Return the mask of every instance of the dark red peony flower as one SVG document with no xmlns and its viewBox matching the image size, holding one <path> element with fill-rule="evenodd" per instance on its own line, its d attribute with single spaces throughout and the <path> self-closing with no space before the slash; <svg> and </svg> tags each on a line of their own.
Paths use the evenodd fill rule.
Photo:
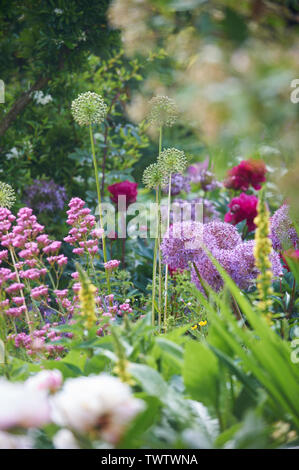
<svg viewBox="0 0 299 470">
<path fill-rule="evenodd" d="M 248 160 L 244 160 L 238 165 L 234 167 L 228 171 L 228 177 L 224 183 L 224 186 L 230 189 L 240 190 L 247 191 L 251 184 L 253 188 L 257 190 L 261 189 L 261 183 L 266 182 L 266 166 L 263 160 L 250 159 Z"/>
<path fill-rule="evenodd" d="M 254 219 L 257 215 L 257 208 L 258 198 L 253 195 L 248 195 L 242 192 L 239 197 L 236 197 L 232 199 L 228 206 L 231 210 L 225 214 L 225 222 L 231 223 L 235 225 L 244 220 L 245 220 L 249 231 L 253 231 L 255 228 Z"/>
<path fill-rule="evenodd" d="M 136 200 L 138 192 L 137 190 L 138 184 L 126 180 L 119 183 L 117 183 L 113 184 L 107 187 L 108 191 L 113 195 L 109 197 L 113 203 L 117 204 L 118 202 L 118 196 L 126 196 L 126 205 L 127 207 L 132 203 L 136 202 Z"/>
<path fill-rule="evenodd" d="M 294 263 L 298 264 L 299 267 L 299 250 L 291 248 L 281 253 L 281 257 L 283 262 L 283 265 L 289 272 L 290 270 L 288 262 L 288 261 Z"/>
</svg>

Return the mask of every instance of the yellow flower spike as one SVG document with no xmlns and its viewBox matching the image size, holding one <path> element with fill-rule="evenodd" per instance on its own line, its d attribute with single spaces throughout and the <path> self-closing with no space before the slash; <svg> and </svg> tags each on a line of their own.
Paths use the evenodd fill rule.
<svg viewBox="0 0 299 470">
<path fill-rule="evenodd" d="M 80 303 L 80 308 L 81 314 L 84 318 L 84 327 L 88 329 L 92 328 L 96 324 L 97 318 L 95 312 L 96 305 L 95 300 L 96 287 L 93 285 L 82 268 L 77 265 L 77 271 L 79 272 L 81 287 L 78 294 Z"/>
<path fill-rule="evenodd" d="M 265 315 L 269 324 L 272 324 L 270 308 L 271 310 L 272 300 L 268 297 L 273 293 L 272 284 L 273 275 L 272 270 L 272 265 L 269 257 L 272 249 L 272 242 L 269 237 L 270 231 L 269 213 L 267 209 L 265 201 L 264 190 L 261 190 L 257 209 L 258 211 L 258 215 L 254 220 L 257 227 L 255 234 L 255 246 L 254 251 L 255 263 L 260 273 L 257 277 L 258 305 L 259 310 Z"/>
</svg>

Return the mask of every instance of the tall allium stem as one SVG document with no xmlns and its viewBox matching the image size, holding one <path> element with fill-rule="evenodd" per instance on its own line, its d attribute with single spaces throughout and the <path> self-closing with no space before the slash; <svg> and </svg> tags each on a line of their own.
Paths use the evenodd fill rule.
<svg viewBox="0 0 299 470">
<path fill-rule="evenodd" d="M 155 323 L 155 312 L 156 282 L 157 261 L 158 237 L 158 221 L 157 219 L 155 238 L 154 256 L 153 265 L 152 287 L 152 325 L 156 324 Z M 156 189 L 156 207 L 158 206 L 158 202 L 159 198 L 158 193 L 159 195 L 159 186 L 157 186 Z"/>
<path fill-rule="evenodd" d="M 159 287 L 158 285 L 159 292 L 158 303 L 159 317 L 158 321 L 159 327 L 160 329 L 161 323 L 162 301 L 162 270 L 161 247 L 162 226 L 161 213 L 161 185 L 159 186 L 158 199 L 158 249 L 159 271 Z M 162 140 L 163 130 L 162 126 L 160 126 L 159 135 L 159 151 L 158 155 L 160 155 L 162 151 Z"/>
<path fill-rule="evenodd" d="M 271 323 L 271 307 L 273 302 L 270 297 L 273 293 L 272 284 L 273 275 L 272 266 L 270 259 L 270 255 L 272 248 L 272 242 L 269 237 L 270 231 L 269 213 L 266 206 L 265 199 L 264 190 L 261 190 L 258 205 L 258 214 L 254 221 L 256 225 L 254 256 L 256 261 L 256 266 L 260 273 L 257 278 L 258 304 L 259 309 L 265 316 L 268 322 Z"/>
<path fill-rule="evenodd" d="M 97 192 L 99 208 L 100 227 L 103 231 L 104 229 L 103 225 L 102 210 L 101 195 L 100 186 L 99 182 L 98 169 L 95 152 L 94 140 L 93 136 L 92 127 L 90 123 L 89 125 L 90 137 L 91 145 L 93 160 L 95 175 Z M 106 244 L 104 231 L 102 237 L 103 253 L 104 263 L 107 263 Z M 110 279 L 108 270 L 105 269 L 106 277 L 108 291 L 109 295 L 111 292 L 110 283 Z"/>
<path fill-rule="evenodd" d="M 166 264 L 165 267 L 165 274 L 164 301 L 164 328 L 166 332 L 167 326 L 167 316 L 168 296 L 168 264 Z M 167 231 L 169 230 L 170 222 L 170 215 L 171 195 L 171 174 L 170 172 L 169 179 L 168 191 L 167 212 Z"/>
</svg>

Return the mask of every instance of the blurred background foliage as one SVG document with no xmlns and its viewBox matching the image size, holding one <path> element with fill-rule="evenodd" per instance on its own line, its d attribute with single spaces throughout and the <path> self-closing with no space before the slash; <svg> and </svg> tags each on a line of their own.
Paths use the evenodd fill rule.
<svg viewBox="0 0 299 470">
<path fill-rule="evenodd" d="M 298 144 L 298 104 L 291 102 L 291 82 L 298 77 L 298 37 L 299 5 L 297 0 L 256 0 L 239 2 L 235 0 L 104 0 L 8 1 L 2 0 L 0 16 L 0 77 L 5 83 L 5 103 L 0 105 L 0 178 L 12 184 L 17 191 L 19 206 L 23 200 L 24 189 L 36 178 L 50 179 L 65 187 L 68 195 L 86 197 L 90 205 L 94 199 L 89 146 L 85 131 L 74 124 L 70 111 L 71 101 L 81 92 L 90 90 L 102 93 L 110 111 L 102 128 L 95 129 L 96 146 L 100 167 L 106 166 L 103 189 L 112 182 L 124 179 L 134 179 L 140 184 L 143 168 L 156 158 L 157 148 L 155 131 L 144 122 L 149 99 L 156 94 L 165 94 L 177 100 L 181 114 L 177 125 L 165 133 L 163 145 L 184 149 L 194 162 L 202 160 L 209 155 L 219 179 L 237 159 L 258 155 L 266 160 L 272 179 L 274 192 L 278 195 L 287 188 L 295 201 L 298 195 L 297 172 L 289 169 L 296 168 L 296 155 Z"/>
</svg>

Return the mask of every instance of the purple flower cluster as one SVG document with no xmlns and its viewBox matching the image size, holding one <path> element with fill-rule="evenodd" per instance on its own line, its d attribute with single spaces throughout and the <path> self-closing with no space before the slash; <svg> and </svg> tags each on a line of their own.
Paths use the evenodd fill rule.
<svg viewBox="0 0 299 470">
<path fill-rule="evenodd" d="M 208 161 L 201 163 L 196 163 L 188 167 L 187 172 L 189 176 L 192 183 L 199 183 L 202 190 L 206 192 L 215 190 L 221 186 L 221 183 L 216 180 L 214 175 L 208 168 Z"/>
<path fill-rule="evenodd" d="M 255 267 L 255 261 L 253 251 L 254 241 L 247 242 L 243 242 L 238 232 L 235 227 L 224 222 L 215 221 L 205 224 L 190 222 L 177 223 L 171 226 L 164 236 L 161 246 L 164 263 L 167 263 L 171 269 L 188 269 L 190 266 L 190 262 L 194 262 L 201 277 L 213 290 L 220 291 L 223 287 L 223 280 L 216 268 L 206 253 L 203 247 L 206 247 L 233 279 L 240 288 L 245 289 L 249 287 L 251 283 L 257 276 L 258 272 Z M 275 277 L 280 276 L 282 272 L 279 256 L 273 251 L 271 254 L 272 270 Z M 191 266 L 191 280 L 203 293 L 204 291 L 194 266 Z"/>
<path fill-rule="evenodd" d="M 59 344 L 54 343 L 62 338 L 54 329 L 59 323 L 53 323 L 52 325 L 49 323 L 45 323 L 41 329 L 37 329 L 33 331 L 33 333 L 29 335 L 24 332 L 12 334 L 8 337 L 8 340 L 12 340 L 16 348 L 24 347 L 28 355 L 33 356 L 39 355 L 41 353 L 45 354 L 49 358 L 54 358 L 59 359 L 60 354 L 64 351 L 64 347 Z"/>
<path fill-rule="evenodd" d="M 273 248 L 278 251 L 286 250 L 290 248 L 297 248 L 299 240 L 296 230 L 290 218 L 289 213 L 289 207 L 287 204 L 283 204 L 273 215 L 271 218 L 271 236 Z"/>
<path fill-rule="evenodd" d="M 171 177 L 171 196 L 175 196 L 179 194 L 183 191 L 187 193 L 190 192 L 191 187 L 190 186 L 190 178 L 183 175 L 179 173 L 173 173 Z M 163 187 L 163 191 L 166 195 L 167 194 L 169 190 L 169 186 L 167 183 L 167 185 Z"/>
<path fill-rule="evenodd" d="M 32 185 L 28 186 L 25 191 L 24 198 L 24 202 L 27 206 L 32 208 L 38 213 L 46 212 L 50 213 L 54 213 L 58 211 L 63 210 L 67 197 L 66 191 L 64 187 L 58 185 L 52 180 L 49 181 L 45 180 L 41 180 L 35 179 Z"/>
<path fill-rule="evenodd" d="M 171 206 L 170 215 L 170 223 L 175 223 L 179 221 L 184 222 L 201 222 L 206 223 L 210 222 L 219 218 L 219 215 L 213 201 L 199 197 L 188 200 L 180 199 L 174 199 Z M 167 211 L 165 206 L 161 206 L 161 210 L 162 218 L 166 220 L 167 216 Z"/>
<path fill-rule="evenodd" d="M 170 269 L 187 269 L 189 265 L 189 262 L 193 261 L 196 255 L 198 255 L 202 252 L 201 243 L 203 232 L 203 224 L 196 222 L 184 222 L 171 225 L 164 235 L 161 245 L 162 254 L 164 263 L 169 265 Z"/>
</svg>

